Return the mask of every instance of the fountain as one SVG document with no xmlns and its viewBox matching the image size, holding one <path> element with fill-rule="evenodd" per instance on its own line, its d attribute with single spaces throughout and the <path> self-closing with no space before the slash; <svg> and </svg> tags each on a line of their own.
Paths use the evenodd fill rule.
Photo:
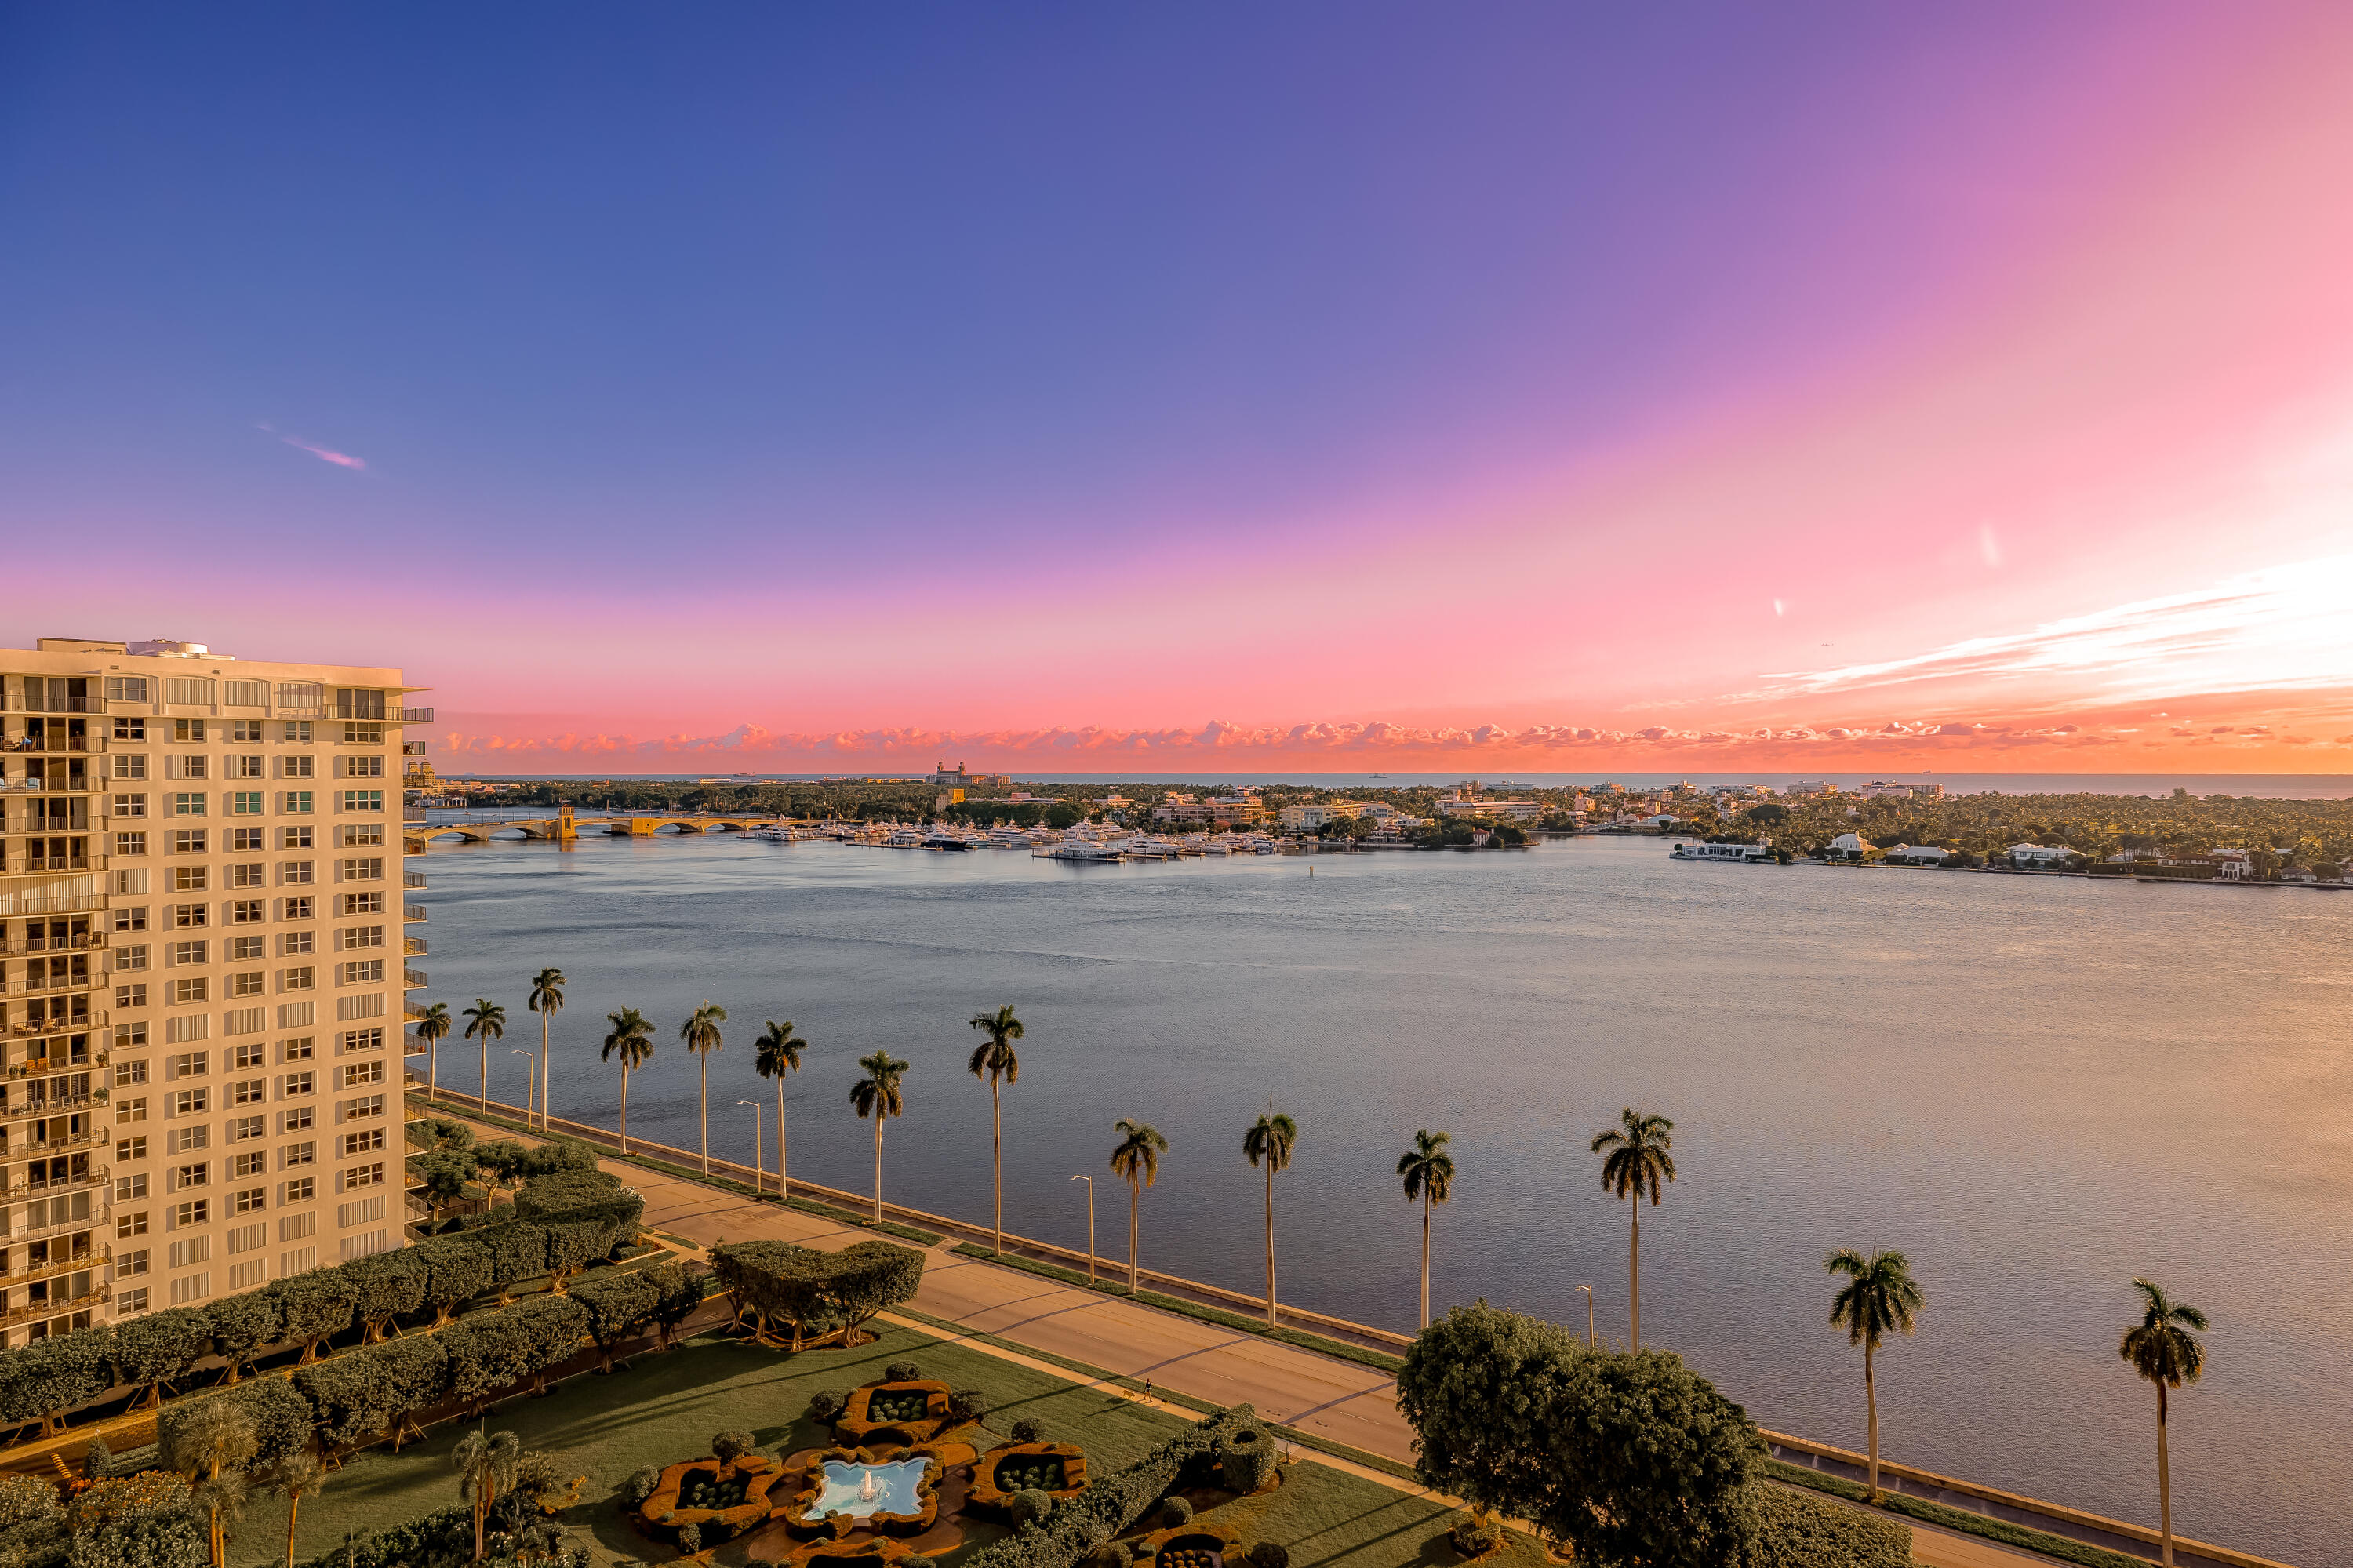
<svg viewBox="0 0 2353 1568">
<path fill-rule="evenodd" d="M 813 1520 L 839 1512 L 863 1522 L 879 1514 L 913 1518 L 924 1511 L 919 1495 L 931 1458 L 921 1455 L 892 1460 L 877 1462 L 828 1458 L 821 1461 L 822 1478 L 816 1499 L 807 1507 L 806 1516 Z"/>
</svg>

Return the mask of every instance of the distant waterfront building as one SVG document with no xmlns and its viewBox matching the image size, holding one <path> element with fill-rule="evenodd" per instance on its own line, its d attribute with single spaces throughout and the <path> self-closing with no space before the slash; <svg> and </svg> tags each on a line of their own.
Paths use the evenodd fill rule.
<svg viewBox="0 0 2353 1568">
<path fill-rule="evenodd" d="M 1888 852 L 1884 857 L 1888 864 L 1941 865 L 1952 857 L 1951 853 L 1936 846 L 1918 846 L 1900 844 Z"/>
<path fill-rule="evenodd" d="M 41 639 L 36 650 L 0 652 L 6 769 L 0 882 L 0 1339 L 11 1343 L 214 1298 L 325 1265 L 402 1245 L 406 1236 L 402 1027 L 406 991 L 427 981 L 407 967 L 404 902 L 401 771 L 404 726 L 429 721 L 396 669 L 243 662 L 191 643 Z"/>
<path fill-rule="evenodd" d="M 1858 833 L 1849 832 L 1836 836 L 1826 848 L 1827 858 L 1861 861 L 1873 852 L 1874 846 Z"/>
<path fill-rule="evenodd" d="M 1863 800 L 1941 799 L 1944 794 L 1944 785 L 1936 783 L 1909 784 L 1886 780 L 1874 780 L 1863 786 L 1858 792 Z"/>
<path fill-rule="evenodd" d="M 2006 853 L 2014 867 L 2042 867 L 2062 863 L 2074 857 L 2076 853 L 2067 846 L 2049 846 L 2031 843 L 2021 843 L 2010 846 Z"/>
<path fill-rule="evenodd" d="M 1477 793 L 1475 782 L 1456 794 L 1440 798 L 1436 804 L 1440 817 L 1497 818 L 1514 821 L 1535 821 L 1541 813 L 1536 802 L 1526 800 L 1497 800 Z"/>
<path fill-rule="evenodd" d="M 1799 779 L 1792 782 L 1782 790 L 1785 795 L 1794 797 L 1810 797 L 1833 793 L 1832 788 L 1826 779 Z"/>
<path fill-rule="evenodd" d="M 932 781 L 935 789 L 945 791 L 963 790 L 968 792 L 994 789 L 1002 792 L 1010 789 L 1011 781 L 1008 774 L 972 774 L 961 761 L 955 769 L 949 769 L 943 761 L 936 764 Z"/>
</svg>

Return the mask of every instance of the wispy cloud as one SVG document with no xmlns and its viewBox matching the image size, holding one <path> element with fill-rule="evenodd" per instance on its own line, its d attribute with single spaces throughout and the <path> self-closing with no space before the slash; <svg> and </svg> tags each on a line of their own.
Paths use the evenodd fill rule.
<svg viewBox="0 0 2353 1568">
<path fill-rule="evenodd" d="M 2353 685 L 2353 618 L 2346 611 L 2353 588 L 2353 556 L 2279 566 L 2228 579 L 2208 588 L 2133 602 L 2042 625 L 2020 633 L 1965 640 L 1904 659 L 1766 675 L 1767 686 L 1726 700 L 1768 701 L 1819 697 L 1932 683 L 2001 683 L 2063 677 L 2074 704 L 2257 690 L 2309 689 Z"/>
<path fill-rule="evenodd" d="M 364 471 L 367 467 L 365 461 L 356 456 L 315 444 L 277 430 L 269 423 L 259 424 L 258 429 L 275 437 L 284 444 L 308 453 L 330 464 L 354 471 Z"/>
</svg>

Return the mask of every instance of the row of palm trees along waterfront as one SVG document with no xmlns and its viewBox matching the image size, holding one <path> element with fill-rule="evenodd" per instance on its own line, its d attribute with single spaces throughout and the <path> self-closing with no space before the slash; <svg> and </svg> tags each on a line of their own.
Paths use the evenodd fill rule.
<svg viewBox="0 0 2353 1568">
<path fill-rule="evenodd" d="M 1827 1254 L 1825 1271 L 1842 1281 L 1834 1293 L 1828 1322 L 1862 1351 L 1867 1411 L 1869 1492 L 1880 1497 L 1874 1356 L 1891 1333 L 1912 1334 L 1926 1299 L 1902 1251 L 1847 1248 Z M 2204 1370 L 2206 1316 L 2147 1278 L 2136 1278 L 2142 1316 L 2123 1331 L 2119 1353 L 2157 1392 L 2158 1481 L 2163 1564 L 2173 1563 L 2168 1445 L 2168 1392 L 2199 1381 Z M 1617 1125 L 1593 1136 L 1589 1151 L 1601 1157 L 1600 1185 L 1630 1206 L 1629 1348 L 1640 1353 L 1640 1213 L 1645 1198 L 1655 1208 L 1675 1176 L 1671 1118 L 1627 1107 Z M 989 1090 L 992 1130 L 994 1250 L 1003 1253 L 1002 1092 L 1018 1082 L 1023 1024 L 1009 1003 L 971 1017 L 968 1025 L 981 1035 L 966 1066 Z M 1419 1129 L 1395 1166 L 1407 1201 L 1419 1206 L 1420 1222 L 1419 1328 L 1429 1326 L 1431 1209 L 1451 1201 L 1454 1173 L 1450 1132 Z M 1300 1128 L 1271 1103 L 1243 1134 L 1242 1153 L 1264 1178 L 1265 1319 L 1271 1329 L 1277 1319 L 1274 1178 L 1291 1165 Z M 873 1216 L 882 1220 L 883 1124 L 904 1112 L 904 1078 L 912 1065 L 880 1049 L 857 1060 L 862 1073 L 847 1096 L 855 1115 L 872 1123 Z M 1128 1293 L 1139 1291 L 1140 1192 L 1154 1185 L 1169 1140 L 1147 1121 L 1121 1118 L 1108 1168 L 1130 1188 Z M 775 1082 L 778 1193 L 788 1192 L 785 1079 L 800 1069 L 807 1044 L 790 1022 L 770 1020 L 756 1041 L 756 1073 Z M 601 1059 L 620 1065 L 618 1147 L 626 1158 L 628 1082 L 654 1054 L 657 1031 L 636 1008 L 608 1013 Z M 680 1025 L 679 1042 L 698 1059 L 702 1175 L 709 1177 L 709 1057 L 723 1048 L 726 1010 L 705 1001 Z M 526 1005 L 541 1021 L 534 1115 L 546 1132 L 550 1024 L 564 1005 L 565 976 L 551 966 L 533 977 Z M 480 1043 L 480 1103 L 487 1108 L 489 1045 L 505 1035 L 504 1006 L 481 998 L 462 1011 L 465 1038 Z M 428 1053 L 427 1095 L 437 1092 L 438 1046 L 456 1027 L 445 1003 L 433 1003 L 415 1026 Z M 1588 1343 L 1598 1343 L 1591 1319 L 1591 1287 L 1578 1287 L 1588 1298 Z"/>
</svg>

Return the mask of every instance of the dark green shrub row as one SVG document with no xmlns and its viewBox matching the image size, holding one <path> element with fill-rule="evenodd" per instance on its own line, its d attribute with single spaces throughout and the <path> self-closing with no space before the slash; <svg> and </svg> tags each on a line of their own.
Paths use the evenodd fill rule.
<svg viewBox="0 0 2353 1568">
<path fill-rule="evenodd" d="M 1747 1568 L 1908 1568 L 1912 1561 L 1912 1531 L 1897 1523 L 1798 1491 L 1766 1484 L 1750 1487 L 1750 1501 L 1755 1525 L 1744 1562 Z"/>
<path fill-rule="evenodd" d="M 120 1386 L 160 1393 L 188 1375 L 206 1357 L 216 1353 L 239 1366 L 271 1345 L 300 1345 L 309 1351 L 358 1322 L 375 1334 L 392 1319 L 433 1306 L 442 1316 L 482 1291 L 552 1273 L 560 1279 L 636 1239 L 643 1202 L 594 1168 L 594 1155 L 576 1143 L 545 1154 L 550 1170 L 526 1185 L 515 1203 L 482 1227 L 308 1272 L 201 1307 L 173 1308 L 0 1351 L 0 1427 L 51 1420 Z"/>
<path fill-rule="evenodd" d="M 858 1326 L 885 1308 L 913 1298 L 921 1283 L 923 1254 L 883 1241 L 864 1241 L 833 1253 L 772 1240 L 718 1245 L 709 1251 L 712 1268 L 741 1310 L 755 1315 L 773 1330 L 780 1324 L 798 1339 Z"/>
<path fill-rule="evenodd" d="M 1207 1481 L 1225 1436 L 1245 1425 L 1257 1425 L 1252 1407 L 1242 1405 L 1211 1415 L 1128 1467 L 1092 1480 L 1087 1490 L 1056 1509 L 1043 1522 L 988 1546 L 966 1558 L 965 1568 L 1074 1568 L 1143 1517 L 1186 1478 Z"/>
<path fill-rule="evenodd" d="M 527 1549 L 532 1568 L 587 1568 L 588 1555 L 585 1547 L 555 1547 L 545 1526 L 529 1519 L 525 1500 L 511 1493 L 494 1504 L 485 1542 L 488 1555 L 473 1565 L 473 1522 L 470 1506 L 452 1507 L 377 1531 L 360 1535 L 352 1542 L 306 1563 L 301 1568 L 523 1568 Z"/>
<path fill-rule="evenodd" d="M 2146 1560 L 2109 1551 L 2094 1545 L 1967 1510 L 1895 1493 L 1883 1493 L 1880 1506 L 1888 1511 L 1941 1527 L 2091 1568 L 2147 1568 Z M 1868 1496 L 1863 1485 L 1779 1460 L 1767 1459 L 1763 1472 L 1790 1485 L 1861 1502 Z"/>
</svg>

